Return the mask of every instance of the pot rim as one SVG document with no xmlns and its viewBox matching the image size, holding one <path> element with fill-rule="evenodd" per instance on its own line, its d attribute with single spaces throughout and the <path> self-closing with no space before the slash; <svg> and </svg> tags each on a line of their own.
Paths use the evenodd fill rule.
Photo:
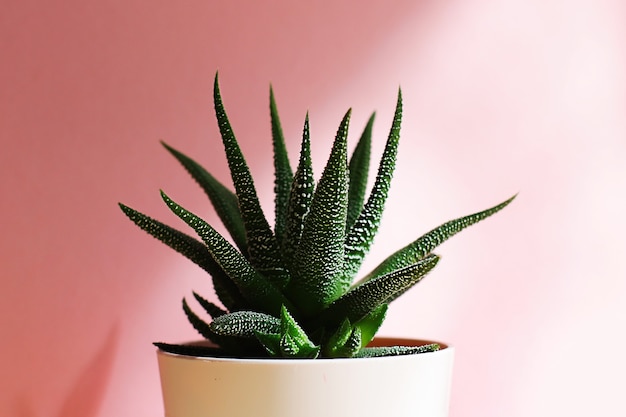
<svg viewBox="0 0 626 417">
<path fill-rule="evenodd" d="M 383 360 L 400 360 L 408 358 L 412 358 L 446 354 L 455 349 L 448 344 L 433 340 L 382 336 L 384 337 L 376 337 L 367 345 L 371 347 L 393 346 L 397 345 L 410 346 L 418 346 L 435 343 L 440 344 L 440 350 L 436 351 L 410 355 L 403 355 L 363 358 L 329 358 L 307 359 L 265 358 L 247 358 L 227 357 L 197 356 L 178 354 L 167 352 L 157 348 L 157 355 L 174 358 L 181 360 L 188 360 L 208 362 L 263 364 L 283 365 L 296 364 L 300 365 L 331 362 L 336 363 L 340 363 L 360 361 Z M 206 340 L 183 343 L 186 344 L 212 346 L 210 342 Z"/>
</svg>

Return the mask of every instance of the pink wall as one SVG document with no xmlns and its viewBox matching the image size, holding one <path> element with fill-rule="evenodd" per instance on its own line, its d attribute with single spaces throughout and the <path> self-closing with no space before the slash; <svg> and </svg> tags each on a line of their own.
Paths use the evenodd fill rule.
<svg viewBox="0 0 626 417">
<path fill-rule="evenodd" d="M 626 174 L 626 9 L 618 0 L 417 2 L 322 1 L 308 4 L 286 1 L 261 2 L 67 1 L 4 0 L 0 18 L 0 135 L 4 150 L 0 152 L 2 235 L 0 242 L 0 331 L 0 415 L 22 417 L 162 416 L 153 340 L 177 341 L 195 337 L 180 312 L 180 299 L 193 289 L 211 294 L 203 272 L 133 228 L 115 206 L 119 200 L 166 220 L 174 220 L 157 196 L 161 187 L 193 209 L 205 210 L 205 198 L 157 142 L 162 138 L 211 166 L 218 177 L 227 179 L 210 102 L 212 75 L 219 68 L 225 101 L 270 213 L 271 173 L 263 162 L 270 156 L 267 105 L 268 82 L 273 82 L 291 149 L 295 149 L 305 111 L 310 110 L 316 159 L 324 158 L 341 114 L 352 105 L 354 135 L 372 110 L 378 109 L 375 151 L 379 151 L 390 122 L 397 85 L 403 85 L 406 115 L 400 161 L 387 215 L 369 265 L 442 221 L 491 205 L 519 191 L 520 197 L 509 209 L 441 247 L 443 261 L 435 273 L 393 306 L 382 333 L 444 339 L 458 347 L 451 415 L 457 417 L 625 415 L 622 398 L 626 343 L 626 268 L 623 263 Z"/>
</svg>

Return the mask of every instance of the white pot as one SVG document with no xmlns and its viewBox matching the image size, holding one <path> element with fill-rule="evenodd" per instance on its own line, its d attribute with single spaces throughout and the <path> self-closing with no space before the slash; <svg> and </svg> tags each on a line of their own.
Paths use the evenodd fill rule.
<svg viewBox="0 0 626 417">
<path fill-rule="evenodd" d="M 268 359 L 242 359 L 191 357 L 157 351 L 165 411 L 165 417 L 372 417 L 376 416 L 403 417 L 447 417 L 454 353 L 453 348 L 442 345 L 439 351 L 414 355 L 361 359 L 324 359 L 310 360 Z M 430 342 L 415 340 L 378 338 L 373 341 L 377 346 L 406 345 L 422 345 Z"/>
</svg>

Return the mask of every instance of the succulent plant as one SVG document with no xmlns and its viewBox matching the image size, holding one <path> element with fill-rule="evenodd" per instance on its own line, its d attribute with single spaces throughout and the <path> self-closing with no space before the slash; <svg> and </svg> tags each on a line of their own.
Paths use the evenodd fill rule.
<svg viewBox="0 0 626 417">
<path fill-rule="evenodd" d="M 372 115 L 349 159 L 347 141 L 351 110 L 347 112 L 340 124 L 326 165 L 317 183 L 312 170 L 308 113 L 305 120 L 297 169 L 293 171 L 290 165 L 273 93 L 270 87 L 270 108 L 275 170 L 275 228 L 271 228 L 262 211 L 252 177 L 225 111 L 216 74 L 214 85 L 214 103 L 216 115 L 235 191 L 231 191 L 194 160 L 165 143 L 164 147 L 174 156 L 205 191 L 231 238 L 227 240 L 203 219 L 182 207 L 162 191 L 162 198 L 171 211 L 193 229 L 200 239 L 193 237 L 122 204 L 121 209 L 136 225 L 197 264 L 211 276 L 215 293 L 223 306 L 219 306 L 193 292 L 193 296 L 210 321 L 202 319 L 183 298 L 183 309 L 190 323 L 213 346 L 154 343 L 162 350 L 182 354 L 207 356 L 310 358 L 361 357 L 412 354 L 436 350 L 437 344 L 415 347 L 367 347 L 383 322 L 390 303 L 416 284 L 435 267 L 440 258 L 431 252 L 451 236 L 499 211 L 511 202 L 514 197 L 486 210 L 446 222 L 394 253 L 357 282 L 355 278 L 378 229 L 396 162 L 402 115 L 402 97 L 399 91 L 392 125 L 373 185 L 366 200 L 373 121 Z"/>
</svg>

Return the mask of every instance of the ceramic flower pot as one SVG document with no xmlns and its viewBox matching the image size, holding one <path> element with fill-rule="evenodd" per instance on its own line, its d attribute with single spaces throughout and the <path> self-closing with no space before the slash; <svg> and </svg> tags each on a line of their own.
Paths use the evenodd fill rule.
<svg viewBox="0 0 626 417">
<path fill-rule="evenodd" d="M 410 417 L 447 417 L 454 353 L 453 348 L 442 345 L 442 349 L 435 352 L 414 355 L 361 359 L 320 359 L 316 360 L 208 358 L 183 356 L 158 351 L 158 360 L 164 401 L 165 417 L 371 417 L 377 416 Z M 415 340 L 376 338 L 372 344 L 380 346 L 403 345 L 422 345 L 430 342 Z"/>
</svg>

